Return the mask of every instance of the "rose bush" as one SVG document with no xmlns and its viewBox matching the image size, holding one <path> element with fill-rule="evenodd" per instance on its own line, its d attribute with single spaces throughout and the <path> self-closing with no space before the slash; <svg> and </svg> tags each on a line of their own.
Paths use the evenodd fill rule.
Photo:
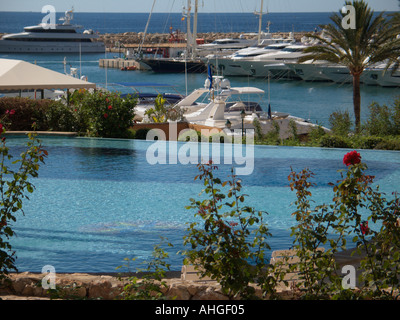
<svg viewBox="0 0 400 320">
<path fill-rule="evenodd" d="M 137 103 L 137 98 L 128 95 L 122 99 L 119 93 L 115 93 L 97 91 L 91 92 L 84 90 L 77 90 L 71 97 L 70 101 L 73 106 L 78 125 L 79 131 L 89 136 L 116 138 L 124 138 L 129 137 L 129 133 L 128 129 L 133 125 L 133 119 L 135 115 L 134 110 Z"/>
<path fill-rule="evenodd" d="M 361 161 L 361 155 L 355 151 L 346 154 L 343 159 L 343 163 L 347 166 L 347 171 L 341 171 L 341 179 L 334 183 L 329 184 L 333 187 L 333 203 L 328 205 L 322 204 L 312 209 L 309 199 L 312 195 L 310 188 L 315 185 L 308 180 L 313 177 L 313 173 L 307 169 L 299 173 L 292 172 L 289 178 L 292 190 L 296 190 L 297 198 L 297 210 L 294 214 L 298 223 L 291 231 L 294 237 L 294 248 L 298 250 L 300 261 L 298 268 L 302 282 L 298 288 L 306 298 L 360 298 L 395 299 L 399 298 L 400 258 L 400 223 L 399 200 L 394 192 L 394 199 L 388 200 L 385 195 L 379 192 L 379 186 L 373 188 L 374 177 L 366 174 L 367 165 Z M 362 257 L 358 278 L 360 285 L 359 291 L 350 291 L 342 287 L 342 276 L 335 260 L 335 254 L 346 249 L 352 249 Z M 318 252 L 318 247 L 325 247 L 325 252 Z M 373 226 L 369 225 L 372 220 Z M 350 245 L 347 243 L 351 239 Z"/>
</svg>

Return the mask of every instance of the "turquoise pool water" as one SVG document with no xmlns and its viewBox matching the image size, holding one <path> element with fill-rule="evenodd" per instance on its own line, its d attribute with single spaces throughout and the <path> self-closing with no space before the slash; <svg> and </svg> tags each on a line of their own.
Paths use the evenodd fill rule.
<svg viewBox="0 0 400 320">
<path fill-rule="evenodd" d="M 45 165 L 40 168 L 39 178 L 32 180 L 36 188 L 29 201 L 24 202 L 25 216 L 20 215 L 14 226 L 17 236 L 11 241 L 17 254 L 17 265 L 20 271 L 40 272 L 44 265 L 53 265 L 57 272 L 114 272 L 116 267 L 123 264 L 123 259 L 136 257 L 138 262 L 149 260 L 154 245 L 160 243 L 160 236 L 165 237 L 175 245 L 169 249 L 173 270 L 180 270 L 183 258 L 175 253 L 181 250 L 187 222 L 194 221 L 194 211 L 186 210 L 190 198 L 196 198 L 203 187 L 199 181 L 193 181 L 198 172 L 196 165 L 169 164 L 150 165 L 146 159 L 146 151 L 154 142 L 134 140 L 94 139 L 82 138 L 41 138 L 49 154 Z M 291 213 L 295 209 L 292 203 L 295 199 L 295 194 L 289 190 L 287 177 L 291 168 L 298 170 L 308 167 L 316 173 L 315 181 L 319 186 L 313 191 L 313 200 L 318 204 L 330 201 L 331 190 L 327 182 L 334 182 L 340 177 L 336 170 L 343 169 L 342 157 L 350 150 L 288 147 L 254 146 L 254 170 L 252 175 L 242 176 L 247 205 L 269 212 L 267 220 L 273 237 L 268 240 L 273 250 L 289 247 L 292 241 L 289 236 L 289 229 L 294 223 Z M 362 150 L 360 154 L 369 167 L 369 173 L 376 176 L 376 182 L 383 192 L 399 191 L 400 171 L 400 152 Z M 26 138 L 8 138 L 8 143 L 13 153 L 18 154 L 22 151 Z M 221 164 L 218 170 L 219 178 L 226 179 L 232 166 Z"/>
</svg>

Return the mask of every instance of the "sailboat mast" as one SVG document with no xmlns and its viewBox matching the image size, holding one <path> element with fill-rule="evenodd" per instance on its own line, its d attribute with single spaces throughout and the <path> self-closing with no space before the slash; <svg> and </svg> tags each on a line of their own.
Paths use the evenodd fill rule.
<svg viewBox="0 0 400 320">
<path fill-rule="evenodd" d="M 186 58 L 187 58 L 191 50 L 190 49 L 192 40 L 191 27 L 191 0 L 188 0 L 187 5 L 186 13 L 187 23 L 187 35 Z"/>
<path fill-rule="evenodd" d="M 195 58 L 197 49 L 197 26 L 198 8 L 198 0 L 195 0 L 194 21 L 193 19 L 193 37 L 192 42 L 193 40 L 192 47 L 192 58 Z"/>
<path fill-rule="evenodd" d="M 141 53 L 142 49 L 144 43 L 148 28 L 149 24 L 154 8 L 156 1 L 157 0 L 154 0 L 153 3 L 148 19 L 146 24 L 142 40 L 139 46 L 138 53 L 139 51 L 139 55 Z"/>
<path fill-rule="evenodd" d="M 261 0 L 261 4 L 260 11 L 258 14 L 259 14 L 259 22 L 258 39 L 258 44 L 262 43 L 261 42 L 261 37 L 262 23 L 263 7 L 263 0 Z"/>
</svg>

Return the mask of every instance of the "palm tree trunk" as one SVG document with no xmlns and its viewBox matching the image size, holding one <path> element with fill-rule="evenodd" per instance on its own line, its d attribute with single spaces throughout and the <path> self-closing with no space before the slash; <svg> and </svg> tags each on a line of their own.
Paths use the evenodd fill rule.
<svg viewBox="0 0 400 320">
<path fill-rule="evenodd" d="M 361 104 L 360 83 L 360 78 L 361 74 L 359 73 L 353 73 L 353 101 L 355 120 L 355 129 L 356 133 L 360 133 L 361 123 L 361 114 L 360 116 L 361 110 Z"/>
</svg>

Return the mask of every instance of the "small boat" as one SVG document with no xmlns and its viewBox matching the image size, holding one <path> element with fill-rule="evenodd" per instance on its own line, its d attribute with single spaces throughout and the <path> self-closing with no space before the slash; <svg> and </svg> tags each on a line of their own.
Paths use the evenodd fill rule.
<svg viewBox="0 0 400 320">
<path fill-rule="evenodd" d="M 205 64 L 202 60 L 196 59 L 174 58 L 143 58 L 139 61 L 149 67 L 151 70 L 157 73 L 186 73 L 184 72 L 193 73 L 202 73 L 206 72 L 207 68 Z"/>
<path fill-rule="evenodd" d="M 195 90 L 188 96 L 177 103 L 179 107 L 186 110 L 184 117 L 188 122 L 209 127 L 225 129 L 229 123 L 229 130 L 241 130 L 242 126 L 246 129 L 255 129 L 254 121 L 257 120 L 263 133 L 266 133 L 275 130 L 274 122 L 280 127 L 279 134 L 281 139 L 289 138 L 291 134 L 291 123 L 295 122 L 298 135 L 309 133 L 312 129 L 318 128 L 318 125 L 312 123 L 305 119 L 288 114 L 284 112 L 270 111 L 264 111 L 258 102 L 247 100 L 249 95 L 261 97 L 265 93 L 264 90 L 254 87 L 231 87 L 229 80 L 222 78 L 224 77 L 214 76 L 210 89 L 210 79 L 205 80 L 204 88 L 200 88 Z M 198 99 L 204 101 L 204 94 L 208 95 L 208 103 L 197 103 Z M 326 132 L 330 129 L 323 128 Z"/>
<path fill-rule="evenodd" d="M 133 71 L 137 70 L 136 66 L 128 66 L 127 67 L 123 67 L 122 66 L 121 71 Z"/>
<path fill-rule="evenodd" d="M 128 93 L 124 93 L 120 95 L 123 98 L 129 95 L 134 96 L 138 98 L 138 103 L 135 108 L 135 116 L 134 120 L 139 122 L 144 120 L 146 118 L 145 114 L 147 110 L 154 107 L 155 102 L 156 98 L 160 95 L 166 100 L 166 104 L 173 106 L 175 105 L 185 97 L 178 92 L 177 92 L 173 85 L 167 84 L 144 82 L 120 82 L 116 83 L 112 83 L 107 85 L 114 88 L 119 88 L 123 87 L 124 89 L 128 88 L 133 92 Z M 175 92 L 166 92 L 166 90 L 173 91 Z"/>
</svg>

